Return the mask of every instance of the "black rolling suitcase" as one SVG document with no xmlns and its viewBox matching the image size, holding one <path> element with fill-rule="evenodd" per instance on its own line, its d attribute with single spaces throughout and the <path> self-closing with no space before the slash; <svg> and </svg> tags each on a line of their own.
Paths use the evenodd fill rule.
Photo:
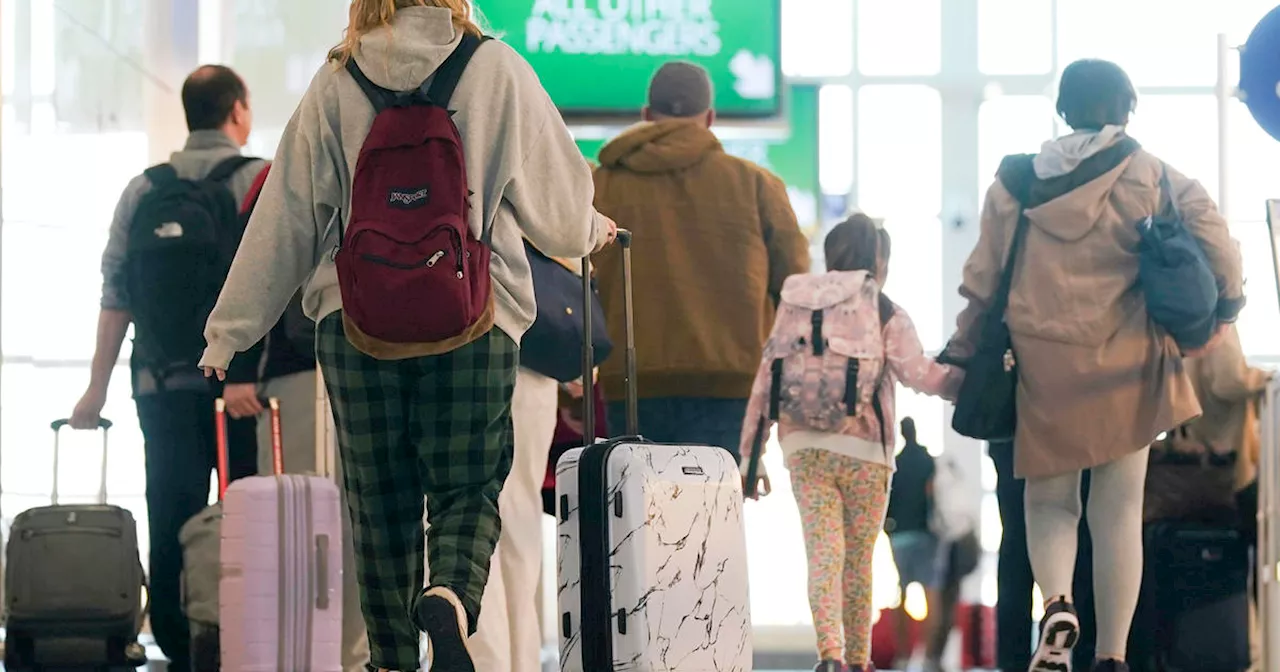
<svg viewBox="0 0 1280 672">
<path fill-rule="evenodd" d="M 6 551 L 5 574 L 6 639 L 4 659 L 7 672 L 51 672 L 55 670 L 112 670 L 137 667 L 146 663 L 145 651 L 137 639 L 146 614 L 146 582 L 139 556 L 135 519 L 128 510 L 106 504 L 106 433 L 112 424 L 104 419 L 99 423 L 103 433 L 103 468 L 97 504 L 59 506 L 57 480 L 60 430 L 69 423 L 65 420 L 54 421 L 54 480 L 51 506 L 30 509 L 15 517 Z"/>
<path fill-rule="evenodd" d="M 1145 562 L 1142 592 L 1138 611 L 1131 631 L 1129 656 L 1134 672 L 1242 672 L 1250 668 L 1249 578 L 1250 572 L 1250 555 L 1248 543 L 1241 531 L 1231 526 L 1178 521 L 1150 523 L 1144 528 Z"/>
</svg>

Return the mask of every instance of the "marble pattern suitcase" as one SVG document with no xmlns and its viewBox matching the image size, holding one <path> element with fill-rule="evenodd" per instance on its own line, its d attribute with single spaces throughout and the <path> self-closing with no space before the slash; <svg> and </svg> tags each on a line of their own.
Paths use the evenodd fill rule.
<svg viewBox="0 0 1280 672">
<path fill-rule="evenodd" d="M 280 475 L 239 479 L 227 487 L 223 505 L 219 618 L 223 672 L 260 672 L 268 669 L 314 672 L 341 672 L 342 598 L 342 567 L 341 512 L 337 487 L 329 476 Z M 225 444 L 225 425 L 223 401 L 218 400 L 218 438 L 221 458 Z M 279 440 L 279 414 L 272 413 L 273 444 Z"/>
<path fill-rule="evenodd" d="M 741 475 L 729 452 L 714 446 L 654 444 L 636 436 L 635 351 L 631 304 L 630 233 L 619 231 L 625 285 L 628 435 L 569 451 L 557 462 L 558 547 L 557 566 L 561 672 L 643 671 L 648 672 L 747 672 L 752 669 L 751 625 Z M 592 380 L 590 343 L 584 345 L 584 380 Z M 586 436 L 594 435 L 594 407 L 585 405 Z M 584 291 L 589 291 L 588 269 L 584 262 Z"/>
</svg>

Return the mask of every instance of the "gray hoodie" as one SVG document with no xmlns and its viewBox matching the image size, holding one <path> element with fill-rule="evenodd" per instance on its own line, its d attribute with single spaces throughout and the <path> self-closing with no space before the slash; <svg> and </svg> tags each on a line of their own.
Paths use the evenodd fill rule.
<svg viewBox="0 0 1280 672">
<path fill-rule="evenodd" d="M 531 67 L 506 44 L 492 39 L 479 48 L 466 70 L 449 105 L 462 138 L 470 190 L 475 193 L 469 226 L 478 238 L 484 227 L 493 227 L 491 271 L 496 306 L 495 325 L 518 342 L 536 315 L 536 303 L 522 236 L 548 255 L 573 258 L 587 255 L 606 234 L 607 220 L 592 207 L 594 189 L 590 169 Z M 233 355 L 256 344 L 279 318 L 296 289 L 306 283 L 303 310 L 316 321 L 342 308 L 333 253 L 339 243 L 339 223 L 349 218 L 351 182 L 359 152 L 375 118 L 372 106 L 345 69 L 328 62 L 318 71 L 284 132 L 271 171 L 221 295 L 204 331 L 208 344 L 201 366 L 225 368 Z M 411 91 L 424 82 L 456 47 L 460 38 L 446 8 L 413 7 L 397 10 L 392 24 L 364 35 L 354 58 L 374 84 L 396 91 Z"/>
</svg>

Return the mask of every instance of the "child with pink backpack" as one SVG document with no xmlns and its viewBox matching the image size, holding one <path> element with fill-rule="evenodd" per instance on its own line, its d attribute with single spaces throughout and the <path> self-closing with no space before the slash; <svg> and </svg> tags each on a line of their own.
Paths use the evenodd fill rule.
<svg viewBox="0 0 1280 672">
<path fill-rule="evenodd" d="M 924 393 L 953 399 L 963 372 L 926 357 L 910 317 L 879 290 L 887 276 L 890 242 L 888 234 L 864 214 L 857 214 L 833 228 L 824 241 L 827 272 L 791 276 L 784 284 L 773 330 L 764 351 L 746 413 L 741 448 L 745 475 L 759 469 L 744 484 L 749 496 L 768 492 L 768 478 L 758 460 L 771 425 L 778 422 L 780 442 L 802 519 L 808 562 L 809 598 L 817 635 L 820 662 L 814 672 L 869 672 L 873 550 L 883 524 L 895 458 L 892 437 L 897 383 Z"/>
</svg>

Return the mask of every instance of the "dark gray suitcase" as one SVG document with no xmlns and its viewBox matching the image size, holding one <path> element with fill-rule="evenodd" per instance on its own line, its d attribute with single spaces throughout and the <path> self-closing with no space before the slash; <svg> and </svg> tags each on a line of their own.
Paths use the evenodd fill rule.
<svg viewBox="0 0 1280 672">
<path fill-rule="evenodd" d="M 107 669 L 145 665 L 145 651 L 137 641 L 147 610 L 146 580 L 139 557 L 136 523 L 129 510 L 106 504 L 106 433 L 112 424 L 104 418 L 99 425 L 103 433 L 103 468 L 97 504 L 59 505 L 57 480 L 60 430 L 69 424 L 66 419 L 51 423 L 55 435 L 53 505 L 28 510 L 15 517 L 6 551 L 5 592 L 6 624 L 5 667 L 8 672 L 61 669 Z"/>
</svg>

